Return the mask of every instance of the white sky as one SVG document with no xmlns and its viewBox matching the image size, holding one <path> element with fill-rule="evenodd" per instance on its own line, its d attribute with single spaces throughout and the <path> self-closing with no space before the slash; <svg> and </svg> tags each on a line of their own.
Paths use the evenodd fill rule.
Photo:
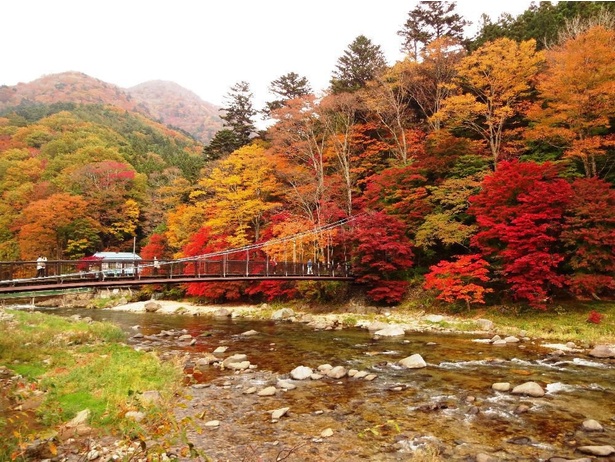
<svg viewBox="0 0 615 462">
<path fill-rule="evenodd" d="M 309 79 L 312 89 L 318 92 L 326 88 L 338 59 L 358 35 L 364 35 L 383 50 L 391 65 L 400 58 L 401 37 L 397 35 L 409 13 L 418 4 L 415 0 L 131 0 L 12 0 L 3 3 L 1 10 L 0 35 L 0 85 L 13 85 L 34 80 L 44 75 L 76 70 L 98 79 L 126 88 L 151 80 L 170 80 L 188 89 L 212 104 L 223 105 L 225 96 L 235 83 L 244 80 L 250 84 L 256 110 L 273 97 L 267 92 L 270 82 L 291 71 Z M 486 13 L 495 21 L 502 12 L 519 15 L 530 6 L 531 0 L 494 1 L 458 0 L 456 11 L 474 24 L 467 35 L 473 35 L 481 14 Z"/>
</svg>

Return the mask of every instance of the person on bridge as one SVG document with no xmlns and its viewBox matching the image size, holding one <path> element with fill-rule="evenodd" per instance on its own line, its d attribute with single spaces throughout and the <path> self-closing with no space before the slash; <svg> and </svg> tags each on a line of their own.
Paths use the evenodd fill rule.
<svg viewBox="0 0 615 462">
<path fill-rule="evenodd" d="M 47 258 L 41 255 L 42 256 L 39 256 L 37 260 L 37 264 L 36 269 L 37 267 L 36 277 L 44 277 L 45 275 L 45 271 Z"/>
<path fill-rule="evenodd" d="M 309 259 L 307 263 L 307 273 L 308 275 L 313 274 L 313 263 L 311 259 Z"/>
</svg>

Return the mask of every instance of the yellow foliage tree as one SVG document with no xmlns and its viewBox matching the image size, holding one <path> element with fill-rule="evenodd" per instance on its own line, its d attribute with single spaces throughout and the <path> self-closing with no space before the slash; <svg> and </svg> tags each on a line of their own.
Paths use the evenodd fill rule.
<svg viewBox="0 0 615 462">
<path fill-rule="evenodd" d="M 528 106 L 527 100 L 544 59 L 542 52 L 537 52 L 535 41 L 531 40 L 518 43 L 505 37 L 486 44 L 460 61 L 456 83 L 456 94 L 444 100 L 440 110 L 433 117 L 439 119 L 452 128 L 461 128 L 469 130 L 480 136 L 487 143 L 496 169 L 508 124 L 513 118 L 525 115 Z"/>
</svg>

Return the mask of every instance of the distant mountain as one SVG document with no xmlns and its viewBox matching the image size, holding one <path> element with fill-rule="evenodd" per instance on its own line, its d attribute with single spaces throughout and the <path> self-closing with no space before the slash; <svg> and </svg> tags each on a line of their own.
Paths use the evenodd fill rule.
<svg viewBox="0 0 615 462">
<path fill-rule="evenodd" d="M 175 83 L 168 81 L 155 80 L 143 83 L 127 89 L 128 93 L 138 102 L 148 108 L 152 116 L 168 125 L 181 128 L 203 142 L 207 142 L 212 139 L 216 132 L 222 128 L 222 121 L 219 116 L 219 107 L 204 101 L 194 93 Z"/>
<path fill-rule="evenodd" d="M 71 102 L 85 104 L 104 104 L 116 106 L 129 111 L 135 111 L 166 124 L 185 131 L 203 143 L 208 143 L 215 133 L 222 128 L 222 121 L 218 115 L 218 107 L 201 99 L 194 93 L 172 82 L 156 81 L 146 82 L 127 90 L 79 72 L 66 72 L 64 73 L 47 75 L 28 83 L 20 83 L 14 86 L 0 86 L 0 111 L 16 106 L 40 103 L 47 104 L 62 102 Z"/>
</svg>

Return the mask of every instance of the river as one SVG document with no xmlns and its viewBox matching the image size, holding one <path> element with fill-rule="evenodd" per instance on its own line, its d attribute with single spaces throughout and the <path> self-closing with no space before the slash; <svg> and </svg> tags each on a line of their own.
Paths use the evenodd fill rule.
<svg viewBox="0 0 615 462">
<path fill-rule="evenodd" d="M 568 459 L 584 457 L 576 448 L 586 445 L 612 445 L 615 440 L 615 361 L 590 358 L 584 349 L 560 354 L 529 339 L 500 346 L 485 343 L 485 337 L 464 334 L 408 333 L 402 337 L 376 338 L 365 329 L 317 330 L 298 323 L 82 309 L 44 309 L 63 316 L 80 315 L 115 323 L 127 332 L 130 344 L 184 357 L 191 385 L 177 415 L 191 424 L 186 437 L 216 461 L 256 460 L 321 461 L 473 460 L 482 452 L 497 460 L 538 461 L 557 456 Z M 244 392 L 251 387 L 259 389 L 285 378 L 299 365 L 316 369 L 323 363 L 376 374 L 374 381 L 351 378 L 291 381 L 296 387 L 266 398 Z M 199 373 L 192 368 L 197 359 L 220 346 L 229 347 L 225 355 L 244 354 L 258 368 L 238 373 L 211 366 Z M 491 390 L 493 382 L 509 382 L 512 387 L 528 381 L 538 382 L 547 392 L 538 398 Z M 418 352 L 428 365 L 421 369 L 404 369 L 396 362 Z M 182 331 L 197 340 L 193 346 L 159 334 L 164 331 Z M 587 431 L 580 428 L 586 419 L 594 419 L 604 427 L 604 431 Z M 270 411 L 288 406 L 289 410 L 282 418 L 271 420 Z M 219 420 L 221 426 L 211 429 L 204 426 L 205 420 Z M 253 329 L 257 335 L 240 335 Z M 331 428 L 332 436 L 321 433 Z M 615 460 L 605 456 L 599 460 Z"/>
</svg>

